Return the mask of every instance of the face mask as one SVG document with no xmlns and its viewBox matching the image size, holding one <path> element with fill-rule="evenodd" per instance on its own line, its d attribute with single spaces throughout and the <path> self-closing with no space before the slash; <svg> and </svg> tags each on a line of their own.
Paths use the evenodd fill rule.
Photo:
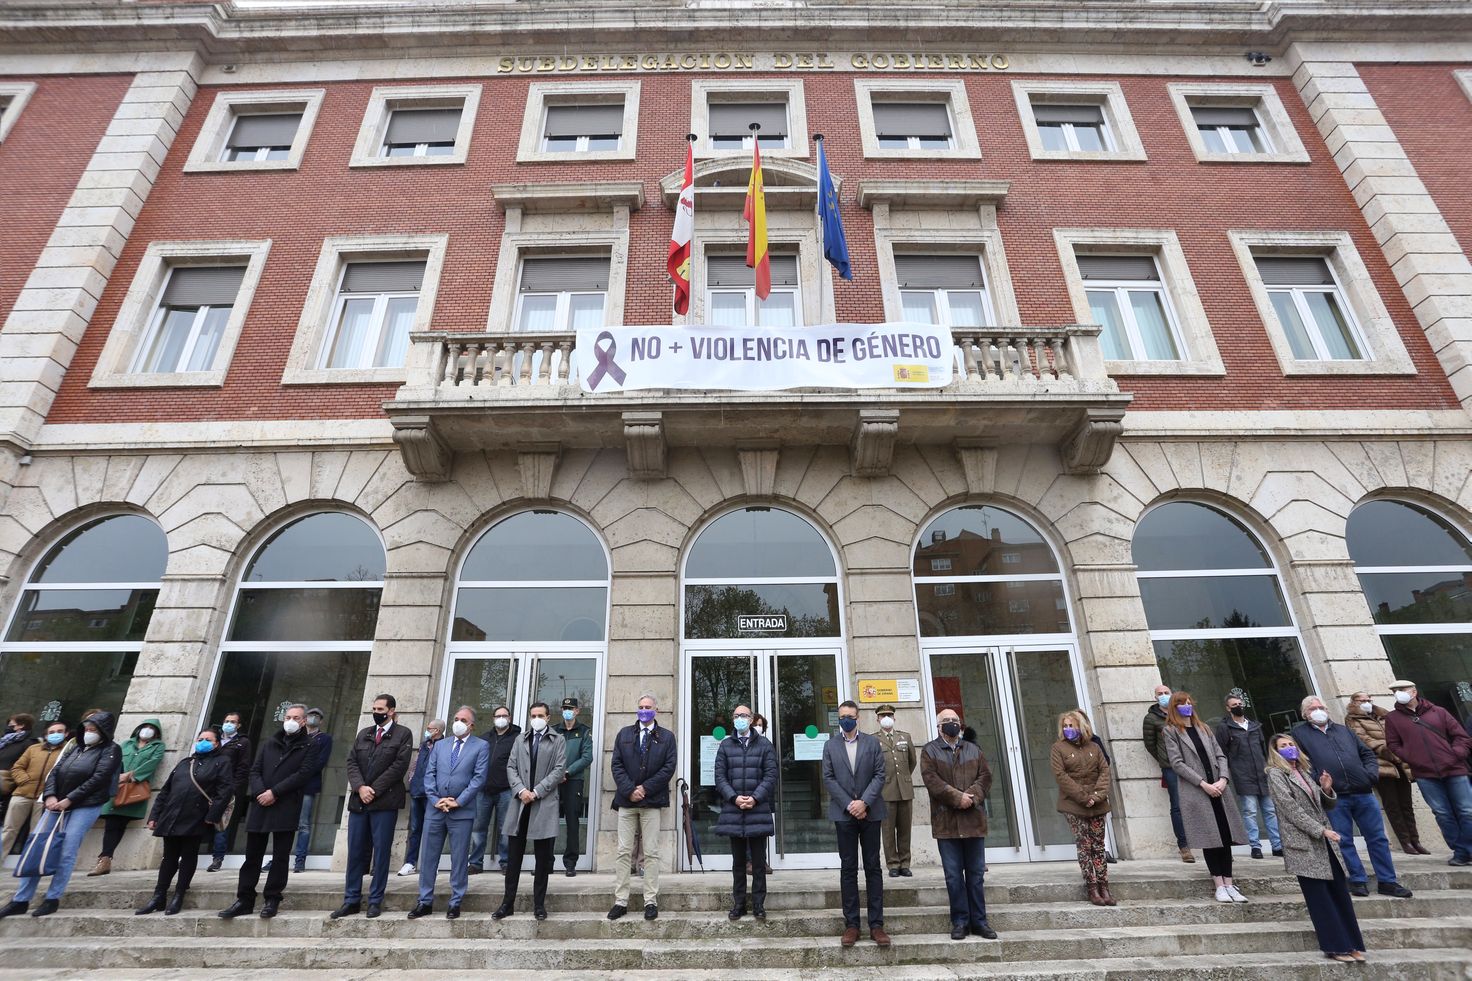
<svg viewBox="0 0 1472 981">
<path fill-rule="evenodd" d="M 323 721 L 322 717 L 313 715 L 308 717 L 307 722 L 309 728 L 320 729 L 322 725 Z"/>
<path fill-rule="evenodd" d="M 641 708 L 637 710 L 637 717 L 639 722 L 646 725 L 654 721 L 656 714 L 656 709 L 645 709 Z"/>
<path fill-rule="evenodd" d="M 423 733 L 424 740 L 428 741 L 433 739 L 433 734 L 431 730 L 426 729 Z"/>
<path fill-rule="evenodd" d="M 234 735 L 237 731 L 237 724 L 235 723 L 226 722 L 221 725 L 222 732 L 227 735 Z"/>
<path fill-rule="evenodd" d="M 301 728 L 301 723 L 294 719 L 286 719 L 283 724 L 283 729 L 287 735 L 295 735 Z"/>
<path fill-rule="evenodd" d="M 1310 711 L 1309 716 L 1310 721 L 1317 725 L 1323 725 L 1328 722 L 1329 718 L 1327 711 L 1323 709 L 1315 709 Z"/>
<path fill-rule="evenodd" d="M 744 732 L 748 730 L 751 724 L 749 719 L 741 717 L 738 717 L 733 720 L 733 725 L 737 732 Z"/>
<path fill-rule="evenodd" d="M 371 716 L 376 726 L 383 726 L 388 721 L 389 717 L 387 713 L 380 713 L 374 712 Z"/>
<path fill-rule="evenodd" d="M 469 732 L 470 726 L 466 723 L 460 720 L 456 720 L 451 727 L 456 737 L 463 737 Z"/>
<path fill-rule="evenodd" d="M 1163 709 L 1168 707 L 1171 695 L 1169 693 L 1165 693 L 1156 696 L 1156 700 L 1159 706 Z"/>
<path fill-rule="evenodd" d="M 1358 710 L 1365 714 L 1372 714 L 1374 710 L 1373 702 L 1367 701 L 1357 703 Z"/>
<path fill-rule="evenodd" d="M 1184 703 L 1179 705 L 1177 710 L 1180 715 L 1188 718 L 1193 716 L 1194 710 L 1192 705 L 1188 703 Z"/>
<path fill-rule="evenodd" d="M 1284 759 L 1290 761 L 1296 761 L 1299 757 L 1299 749 L 1295 746 L 1283 746 L 1278 749 L 1279 755 Z"/>
<path fill-rule="evenodd" d="M 758 725 L 753 727 L 753 730 L 759 735 L 764 736 L 766 731 L 765 726 Z"/>
<path fill-rule="evenodd" d="M 153 739 L 157 732 L 151 727 L 143 727 L 138 731 L 137 736 L 140 741 L 147 741 Z"/>
<path fill-rule="evenodd" d="M 562 712 L 562 717 L 564 721 L 571 722 L 576 718 L 576 711 L 571 709 L 564 709 Z"/>
<path fill-rule="evenodd" d="M 1229 712 L 1235 717 L 1243 717 L 1245 714 L 1245 707 L 1238 705 L 1240 706 L 1234 706 L 1229 708 Z"/>
<path fill-rule="evenodd" d="M 499 730 L 506 729 L 509 725 L 509 717 L 499 717 L 494 719 L 494 727 Z"/>
<path fill-rule="evenodd" d="M 959 722 L 951 721 L 946 721 L 940 726 L 941 732 L 948 737 L 955 738 L 961 733 L 961 726 Z"/>
<path fill-rule="evenodd" d="M 845 733 L 850 733 L 854 731 L 857 726 L 857 718 L 853 717 L 841 717 L 839 720 L 839 727 Z"/>
<path fill-rule="evenodd" d="M 197 754 L 207 754 L 216 748 L 214 743 L 208 740 L 201 739 L 195 744 L 194 749 Z"/>
<path fill-rule="evenodd" d="M 65 733 L 48 733 L 46 737 L 47 743 L 53 746 L 58 746 L 65 740 Z"/>
<path fill-rule="evenodd" d="M 1063 727 L 1062 732 L 1064 739 L 1071 741 L 1078 739 L 1079 735 L 1079 730 L 1073 727 Z"/>
<path fill-rule="evenodd" d="M 84 733 L 83 739 L 85 744 L 89 746 L 96 745 L 101 739 L 100 733 L 88 731 Z"/>
<path fill-rule="evenodd" d="M 1397 690 L 1394 695 L 1395 699 L 1398 704 L 1407 704 L 1411 701 L 1411 696 L 1409 692 L 1405 690 Z"/>
<path fill-rule="evenodd" d="M 884 716 L 880 718 L 879 723 L 882 728 L 887 731 L 893 729 L 894 725 L 894 719 L 890 716 Z"/>
<path fill-rule="evenodd" d="M 543 717 L 533 717 L 530 721 L 530 726 L 534 733 L 540 733 L 546 729 L 548 720 Z"/>
</svg>

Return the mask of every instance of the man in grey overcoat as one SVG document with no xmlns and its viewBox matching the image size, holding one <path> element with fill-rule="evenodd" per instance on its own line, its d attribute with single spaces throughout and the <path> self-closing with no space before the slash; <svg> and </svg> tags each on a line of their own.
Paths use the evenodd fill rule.
<svg viewBox="0 0 1472 981">
<path fill-rule="evenodd" d="M 532 843 L 535 856 L 534 889 L 534 915 L 537 920 L 546 920 L 545 900 L 560 817 L 560 788 L 566 768 L 565 743 L 562 735 L 548 727 L 549 709 L 546 702 L 532 703 L 528 730 L 520 735 L 508 758 L 507 773 L 512 798 L 503 829 L 508 838 L 508 862 L 502 903 L 492 915 L 498 921 L 513 914 L 522 864 L 528 842 Z"/>
</svg>

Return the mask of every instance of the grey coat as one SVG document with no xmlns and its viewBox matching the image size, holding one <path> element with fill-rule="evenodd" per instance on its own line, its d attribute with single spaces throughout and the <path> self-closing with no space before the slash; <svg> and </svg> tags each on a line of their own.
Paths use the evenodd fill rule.
<svg viewBox="0 0 1472 981">
<path fill-rule="evenodd" d="M 562 736 L 549 727 L 543 734 L 536 763 L 536 773 L 532 773 L 530 747 L 533 734 L 529 729 L 520 735 L 510 754 L 507 765 L 507 775 L 512 796 L 502 831 L 509 837 L 519 833 L 523 806 L 518 796 L 522 790 L 532 789 L 539 798 L 532 802 L 527 834 L 528 841 L 557 837 L 558 832 L 560 799 L 559 789 L 565 769 L 565 742 Z"/>
<path fill-rule="evenodd" d="M 1347 868 L 1338 844 L 1328 841 L 1323 834 L 1329 823 L 1325 813 L 1326 806 L 1333 807 L 1338 795 L 1325 794 L 1309 774 L 1305 775 L 1314 791 L 1311 795 L 1295 782 L 1287 771 L 1275 766 L 1266 772 L 1269 790 L 1277 812 L 1283 847 L 1285 868 L 1289 872 L 1302 877 L 1323 880 L 1333 880 L 1333 875 L 1329 855 L 1331 849 L 1343 870 Z"/>
<path fill-rule="evenodd" d="M 1227 777 L 1228 786 L 1220 797 L 1233 844 L 1246 843 L 1247 836 L 1235 795 L 1231 787 L 1228 760 L 1209 728 L 1203 726 L 1196 728 L 1211 759 L 1205 763 L 1199 757 L 1192 741 L 1185 731 L 1173 725 L 1166 725 L 1161 735 L 1169 763 L 1179 778 L 1179 801 L 1188 847 L 1193 848 L 1210 848 L 1223 846 L 1211 798 L 1200 786 L 1210 770 L 1212 780 Z"/>
</svg>

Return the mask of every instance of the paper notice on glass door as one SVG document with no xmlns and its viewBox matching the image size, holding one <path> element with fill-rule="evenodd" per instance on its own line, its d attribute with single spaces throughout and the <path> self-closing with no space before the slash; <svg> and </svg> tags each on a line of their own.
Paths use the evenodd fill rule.
<svg viewBox="0 0 1472 981">
<path fill-rule="evenodd" d="M 804 733 L 797 733 L 793 735 L 794 747 L 794 753 L 793 760 L 798 761 L 821 761 L 824 747 L 829 737 L 829 733 L 820 733 L 815 736 L 810 737 Z"/>
<path fill-rule="evenodd" d="M 700 784 L 704 787 L 710 787 L 714 785 L 715 779 L 715 765 L 718 748 L 721 740 L 709 735 L 700 736 Z"/>
</svg>

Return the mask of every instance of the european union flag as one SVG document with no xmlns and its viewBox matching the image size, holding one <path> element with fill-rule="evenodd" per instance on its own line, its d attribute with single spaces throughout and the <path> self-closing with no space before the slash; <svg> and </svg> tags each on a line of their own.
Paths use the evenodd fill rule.
<svg viewBox="0 0 1472 981">
<path fill-rule="evenodd" d="M 818 140 L 818 213 L 822 227 L 825 258 L 836 268 L 842 279 L 849 280 L 853 278 L 845 235 L 840 215 L 838 198 L 827 163 L 822 140 Z"/>
</svg>

